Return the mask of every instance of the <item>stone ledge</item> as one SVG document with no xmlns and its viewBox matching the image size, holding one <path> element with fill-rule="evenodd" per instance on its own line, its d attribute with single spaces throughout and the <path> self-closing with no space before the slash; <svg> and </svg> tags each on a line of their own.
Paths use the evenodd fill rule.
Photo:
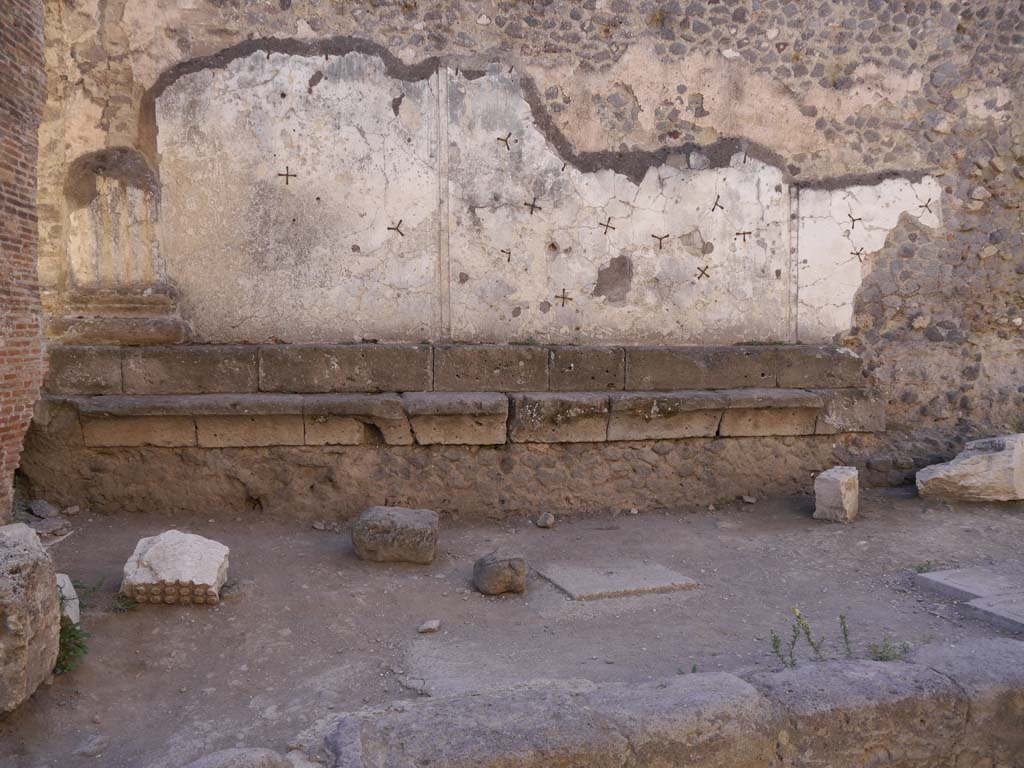
<svg viewBox="0 0 1024 768">
<path fill-rule="evenodd" d="M 402 398 L 416 442 L 421 445 L 441 444 L 446 445 L 493 445 L 506 443 L 509 400 L 503 393 L 428 393 L 405 393 Z"/>
<path fill-rule="evenodd" d="M 1024 642 L 998 639 L 962 642 L 957 648 L 929 646 L 916 651 L 911 662 L 825 661 L 778 672 L 754 673 L 744 679 L 728 673 L 691 674 L 659 682 L 635 684 L 570 681 L 539 683 L 343 714 L 324 740 L 335 768 L 367 768 L 384 765 L 429 765 L 433 768 L 492 765 L 538 768 L 554 766 L 658 766 L 681 765 L 740 768 L 770 765 L 857 767 L 898 758 L 901 765 L 1013 765 L 1024 749 L 1024 733 L 1019 720 L 1024 702 Z"/>
<path fill-rule="evenodd" d="M 163 346 L 55 346 L 50 351 L 50 372 L 44 389 L 52 394 L 193 394 L 223 392 L 314 393 L 421 392 L 531 392 L 662 391 L 755 388 L 825 389 L 866 387 L 870 383 L 861 369 L 861 359 L 848 350 L 822 346 L 648 347 L 487 344 L 185 345 Z"/>
</svg>

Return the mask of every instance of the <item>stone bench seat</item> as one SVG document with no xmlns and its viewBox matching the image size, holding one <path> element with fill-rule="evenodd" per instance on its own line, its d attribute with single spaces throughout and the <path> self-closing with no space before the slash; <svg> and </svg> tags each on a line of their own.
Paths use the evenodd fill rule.
<svg viewBox="0 0 1024 768">
<path fill-rule="evenodd" d="M 560 443 L 731 437 L 815 435 L 884 430 L 884 411 L 878 394 L 870 388 L 817 389 L 777 388 L 745 388 L 726 390 L 685 390 L 669 392 L 529 392 L 306 394 L 243 393 L 237 394 L 45 396 L 42 407 L 72 407 L 77 413 L 87 447 L 144 446 L 252 447 L 282 445 L 349 445 L 372 444 L 403 445 L 493 445 L 509 443 Z"/>
</svg>

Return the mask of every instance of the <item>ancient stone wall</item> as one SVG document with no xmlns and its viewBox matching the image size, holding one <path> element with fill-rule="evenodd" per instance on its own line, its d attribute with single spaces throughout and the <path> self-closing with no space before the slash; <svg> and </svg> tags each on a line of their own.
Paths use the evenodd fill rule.
<svg viewBox="0 0 1024 768">
<path fill-rule="evenodd" d="M 44 364 L 40 306 L 36 267 L 37 235 L 36 195 L 37 129 L 44 96 L 44 85 L 42 3 L 35 0 L 11 0 L 0 7 L 0 523 L 7 518 L 11 505 L 11 490 L 14 471 L 18 466 L 23 437 L 28 426 L 44 372 Z"/>
<path fill-rule="evenodd" d="M 630 345 L 827 344 L 855 349 L 887 407 L 888 431 L 871 439 L 837 438 L 833 448 L 860 441 L 852 462 L 870 470 L 873 481 L 897 482 L 978 434 L 1019 429 L 1024 405 L 1024 289 L 1022 64 L 1024 13 L 1001 0 L 837 3 L 732 0 L 680 2 L 457 0 L 325 4 L 311 0 L 247 3 L 98 0 L 74 6 L 47 3 L 48 109 L 39 137 L 47 150 L 41 170 L 40 270 L 51 338 L 91 355 L 92 345 L 149 345 L 158 367 L 166 344 L 279 346 L 354 343 L 582 345 L 578 364 L 597 369 Z M 177 418 L 186 444 L 166 447 L 185 456 L 202 420 L 216 417 L 190 401 L 174 414 L 136 411 L 131 418 Z M 316 388 L 339 369 L 297 365 L 285 393 L 356 391 Z M 496 396 L 523 390 L 493 382 L 475 388 L 474 408 L 493 422 Z M 32 457 L 38 478 L 56 435 L 42 420 Z M 421 400 L 403 404 L 403 418 L 424 423 Z M 665 390 L 710 389 L 679 375 Z M 216 392 L 240 394 L 250 391 L 229 376 Z M 99 395 L 85 382 L 56 396 Z M 409 449 L 434 469 L 431 450 Z M 799 387 L 812 391 L 831 385 L 809 379 Z M 395 392 L 425 393 L 430 386 L 396 387 Z M 829 457 L 817 451 L 805 477 Z M 540 466 L 516 480 L 535 483 Z M 78 430 L 90 421 L 79 402 Z"/>
</svg>

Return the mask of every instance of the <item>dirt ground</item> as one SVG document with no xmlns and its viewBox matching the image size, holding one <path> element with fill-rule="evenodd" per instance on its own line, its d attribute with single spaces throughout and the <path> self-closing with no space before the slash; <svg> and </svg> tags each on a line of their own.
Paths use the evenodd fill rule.
<svg viewBox="0 0 1024 768">
<path fill-rule="evenodd" d="M 1002 634 L 996 628 L 958 616 L 957 607 L 911 587 L 913 569 L 1024 561 L 1024 504 L 956 506 L 918 499 L 910 489 L 863 492 L 862 518 L 848 526 L 814 521 L 808 498 L 767 499 L 720 509 L 562 519 L 553 530 L 538 529 L 525 519 L 513 524 L 443 521 L 441 555 L 432 566 L 366 564 L 353 557 L 347 529 L 317 531 L 305 523 L 253 518 L 78 515 L 73 534 L 51 549 L 59 570 L 96 590 L 84 595 L 83 625 L 91 633 L 89 654 L 76 671 L 59 676 L 16 712 L 0 720 L 0 764 L 8 768 L 178 768 L 208 751 L 235 746 L 264 746 L 284 752 L 302 747 L 310 757 L 336 713 L 399 699 L 437 696 L 539 679 L 584 678 L 596 681 L 640 681 L 693 672 L 779 667 L 770 645 L 771 628 L 788 637 L 792 606 L 799 606 L 834 657 L 844 654 L 837 618 L 845 614 L 856 655 L 868 657 L 871 643 L 920 644 Z M 114 599 L 123 565 L 138 539 L 172 527 L 214 538 L 231 547 L 228 597 L 217 607 L 143 606 L 119 611 Z M 639 560 L 662 564 L 700 582 L 697 590 L 574 603 L 533 571 L 526 596 L 488 598 L 471 591 L 470 577 L 475 558 L 498 546 L 519 550 L 533 567 L 554 561 L 600 567 Z M 441 619 L 441 632 L 422 636 L 416 628 L 427 619 Z M 797 654 L 810 664 L 810 649 L 802 644 Z"/>
</svg>

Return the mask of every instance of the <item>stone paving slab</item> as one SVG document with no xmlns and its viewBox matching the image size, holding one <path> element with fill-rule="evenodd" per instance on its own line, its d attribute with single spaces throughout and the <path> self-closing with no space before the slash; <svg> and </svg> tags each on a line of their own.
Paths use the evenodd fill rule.
<svg viewBox="0 0 1024 768">
<path fill-rule="evenodd" d="M 971 600 L 1014 592 L 1024 592 L 1024 572 L 1019 572 L 1007 567 L 997 568 L 985 566 L 938 571 L 915 574 L 914 582 L 920 588 L 934 592 L 948 599 L 966 602 Z"/>
<path fill-rule="evenodd" d="M 538 569 L 541 575 L 572 598 L 579 601 L 693 589 L 699 586 L 696 581 L 658 564 L 652 563 L 624 563 L 601 568 L 593 568 L 568 564 L 552 563 Z"/>
<path fill-rule="evenodd" d="M 999 628 L 1016 633 L 1024 633 L 1024 590 L 1019 590 L 1013 593 L 977 598 L 961 606 L 963 612 L 977 619 L 985 621 Z"/>
</svg>

